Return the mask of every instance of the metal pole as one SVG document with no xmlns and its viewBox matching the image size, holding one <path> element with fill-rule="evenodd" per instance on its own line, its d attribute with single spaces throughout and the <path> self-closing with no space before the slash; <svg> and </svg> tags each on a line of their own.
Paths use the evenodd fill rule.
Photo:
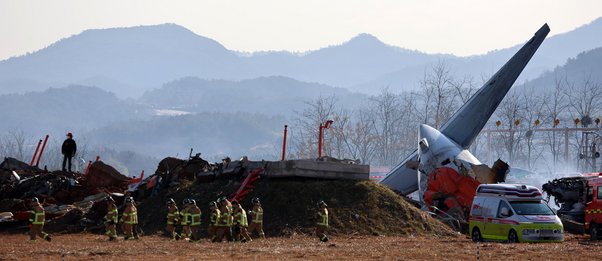
<svg viewBox="0 0 602 261">
<path fill-rule="evenodd" d="M 30 166 L 33 166 L 35 160 L 39 149 L 42 142 L 41 138 L 38 143 L 35 151 L 34 154 L 30 163 Z"/>
<path fill-rule="evenodd" d="M 44 151 L 45 147 L 47 143 L 47 141 L 49 137 L 49 135 L 45 135 L 47 136 L 45 138 L 40 152 L 35 166 L 38 167 L 39 165 L 40 160 Z"/>
<path fill-rule="evenodd" d="M 320 123 L 319 130 L 318 151 L 318 158 L 321 158 L 322 154 L 322 149 L 323 131 L 323 125 L 324 124 Z"/>
<path fill-rule="evenodd" d="M 285 159 L 286 149 L 287 133 L 287 125 L 285 125 L 284 128 L 283 146 L 282 151 L 282 161 L 286 160 Z"/>
<path fill-rule="evenodd" d="M 595 172 L 598 172 L 598 168 L 596 166 L 596 141 L 595 143 L 596 138 L 594 138 L 592 144 L 592 151 L 591 155 L 592 159 L 592 164 L 593 168 L 591 169 Z"/>
<path fill-rule="evenodd" d="M 89 172 L 89 170 L 92 164 L 92 161 L 89 161 L 85 171 L 85 174 L 83 174 L 87 176 Z"/>
</svg>

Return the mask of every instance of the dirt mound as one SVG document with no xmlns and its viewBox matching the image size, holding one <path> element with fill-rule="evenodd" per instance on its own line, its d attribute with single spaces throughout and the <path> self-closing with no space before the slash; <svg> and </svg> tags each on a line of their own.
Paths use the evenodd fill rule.
<svg viewBox="0 0 602 261">
<path fill-rule="evenodd" d="M 265 210 L 264 219 L 264 228 L 267 234 L 272 236 L 287 235 L 298 233 L 312 233 L 315 222 L 316 205 L 319 200 L 323 200 L 329 204 L 331 232 L 335 234 L 392 235 L 427 234 L 447 235 L 454 234 L 448 227 L 439 221 L 432 218 L 408 203 L 388 188 L 370 181 L 352 181 L 300 180 L 264 179 L 255 183 L 255 188 L 242 203 L 246 210 L 251 207 L 250 198 L 259 197 Z M 229 180 L 217 180 L 211 183 L 199 184 L 182 184 L 179 189 L 173 188 L 154 197 L 148 198 L 141 202 L 138 209 L 140 224 L 145 233 L 156 233 L 163 230 L 165 223 L 166 210 L 165 203 L 168 198 L 174 198 L 179 206 L 184 198 L 191 198 L 196 200 L 203 213 L 202 220 L 204 230 L 208 221 L 208 203 L 222 196 L 227 196 L 234 192 L 240 186 L 240 182 Z"/>
</svg>

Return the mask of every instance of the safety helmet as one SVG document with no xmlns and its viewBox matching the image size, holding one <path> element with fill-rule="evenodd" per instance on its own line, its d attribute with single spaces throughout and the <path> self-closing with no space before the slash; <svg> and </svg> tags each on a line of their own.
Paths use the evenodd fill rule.
<svg viewBox="0 0 602 261">
<path fill-rule="evenodd" d="M 35 197 L 31 199 L 31 203 L 39 203 L 39 201 L 37 197 Z"/>
<path fill-rule="evenodd" d="M 125 199 L 125 203 L 133 203 L 133 198 L 132 197 L 128 197 Z"/>
<path fill-rule="evenodd" d="M 172 205 L 176 203 L 175 202 L 173 198 L 170 198 L 168 199 L 166 204 L 168 205 Z"/>
<path fill-rule="evenodd" d="M 216 207 L 217 207 L 217 205 L 216 201 L 212 201 L 209 203 L 209 207 L 213 207 L 211 206 Z"/>
<path fill-rule="evenodd" d="M 182 204 L 185 205 L 189 204 L 189 199 L 187 198 L 185 199 L 184 199 Z"/>
<path fill-rule="evenodd" d="M 327 207 L 327 204 L 322 200 L 320 200 L 317 205 L 320 207 L 320 206 L 324 206 Z"/>
<path fill-rule="evenodd" d="M 189 202 L 190 204 L 195 205 L 196 205 L 196 201 L 194 199 L 190 199 Z"/>
<path fill-rule="evenodd" d="M 260 201 L 258 197 L 254 197 L 251 201 L 253 204 L 257 204 L 261 202 Z"/>
</svg>

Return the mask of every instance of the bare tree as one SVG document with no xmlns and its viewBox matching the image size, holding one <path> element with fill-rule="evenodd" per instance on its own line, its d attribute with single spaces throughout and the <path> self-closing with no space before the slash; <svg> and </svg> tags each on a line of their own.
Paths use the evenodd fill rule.
<svg viewBox="0 0 602 261">
<path fill-rule="evenodd" d="M 515 92 L 511 92 L 502 102 L 499 108 L 496 113 L 501 120 L 503 122 L 508 124 L 509 128 L 508 127 L 509 132 L 505 133 L 500 133 L 501 140 L 508 156 L 508 160 L 512 163 L 517 155 L 519 151 L 520 142 L 522 138 L 520 131 L 516 123 L 520 123 L 524 117 L 523 112 L 521 106 L 522 106 L 521 102 L 519 95 Z"/>
<path fill-rule="evenodd" d="M 320 97 L 317 99 L 306 103 L 307 107 L 301 112 L 296 114 L 300 115 L 295 119 L 291 134 L 291 147 L 292 145 L 291 155 L 301 158 L 312 158 L 318 156 L 317 149 L 318 134 L 319 130 L 319 125 L 334 116 L 337 99 L 333 95 L 328 97 Z"/>
<path fill-rule="evenodd" d="M 523 92 L 522 99 L 522 108 L 524 117 L 523 126 L 527 126 L 527 132 L 525 133 L 526 153 L 526 165 L 528 169 L 532 168 L 541 154 L 542 150 L 535 146 L 533 142 L 536 135 L 535 134 L 534 130 L 538 128 L 544 116 L 544 112 L 545 100 L 540 96 L 535 95 L 532 89 Z M 533 159 L 534 154 L 538 156 Z"/>
<path fill-rule="evenodd" d="M 554 122 L 558 119 L 559 120 L 568 107 L 566 92 L 565 91 L 566 77 L 555 73 L 554 88 L 550 94 L 545 94 L 543 99 L 547 101 L 544 106 L 545 110 L 545 118 L 544 122 L 548 122 L 554 128 L 560 127 Z M 561 150 L 562 142 L 558 139 L 560 138 L 555 131 L 547 132 L 547 143 L 549 147 L 552 158 L 553 169 L 556 169 L 559 155 Z"/>
<path fill-rule="evenodd" d="M 355 150 L 350 145 L 349 140 L 351 133 L 351 117 L 349 112 L 345 110 L 340 110 L 332 115 L 333 122 L 329 130 L 324 132 L 324 150 L 327 151 L 327 155 L 339 158 L 347 158 L 351 157 L 355 158 Z"/>
<path fill-rule="evenodd" d="M 402 127 L 404 121 L 403 117 L 402 106 L 400 103 L 399 97 L 386 88 L 381 91 L 379 95 L 371 98 L 371 105 L 377 139 L 377 151 L 376 153 L 380 164 L 387 166 L 391 166 L 397 163 L 398 158 L 396 156 L 399 150 L 400 138 L 399 131 Z"/>
<path fill-rule="evenodd" d="M 375 125 L 375 121 L 369 111 L 364 109 L 365 110 L 359 110 L 357 114 L 357 120 L 354 125 L 353 130 L 349 136 L 349 142 L 354 149 L 353 157 L 361 159 L 363 163 L 371 163 L 375 155 L 377 148 L 377 143 L 378 137 L 376 131 Z"/>
<path fill-rule="evenodd" d="M 466 103 L 472 96 L 476 91 L 478 89 L 475 82 L 473 77 L 471 76 L 464 76 L 462 79 L 450 81 L 450 86 L 454 89 L 455 93 L 455 96 L 460 100 L 458 101 L 462 104 Z"/>
<path fill-rule="evenodd" d="M 593 81 L 591 75 L 589 75 L 583 79 L 581 85 L 577 86 L 568 80 L 566 76 L 564 78 L 565 86 L 568 87 L 564 90 L 568 99 L 571 108 L 580 118 L 582 125 L 586 127 L 592 124 L 592 116 L 600 112 L 600 108 L 602 107 L 602 84 Z"/>
<path fill-rule="evenodd" d="M 423 80 L 421 82 L 421 95 L 423 99 L 423 105 L 424 123 L 429 124 L 438 129 L 449 117 L 451 117 L 457 107 L 455 101 L 455 93 L 456 89 L 461 87 L 454 86 L 454 81 L 445 63 L 441 61 L 432 67 L 430 73 L 425 72 Z M 433 122 L 429 122 L 432 116 Z"/>
<path fill-rule="evenodd" d="M 25 154 L 29 152 L 27 145 L 29 143 L 29 139 L 23 130 L 9 130 L 4 136 L 0 137 L 0 156 L 5 157 L 12 157 L 25 162 L 29 162 L 27 160 L 28 155 Z M 30 152 L 33 154 L 33 151 Z"/>
</svg>

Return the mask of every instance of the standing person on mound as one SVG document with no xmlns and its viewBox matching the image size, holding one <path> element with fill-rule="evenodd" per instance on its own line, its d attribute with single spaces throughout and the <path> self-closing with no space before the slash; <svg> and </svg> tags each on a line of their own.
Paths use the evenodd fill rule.
<svg viewBox="0 0 602 261">
<path fill-rule="evenodd" d="M 73 158 L 76 153 L 77 149 L 77 146 L 75 140 L 73 140 L 73 135 L 70 131 L 67 135 L 67 139 L 63 142 L 61 151 L 64 156 L 62 167 L 62 171 L 67 171 L 66 167 L 67 161 L 68 163 L 68 171 L 71 172 L 72 170 L 72 156 Z"/>
</svg>

